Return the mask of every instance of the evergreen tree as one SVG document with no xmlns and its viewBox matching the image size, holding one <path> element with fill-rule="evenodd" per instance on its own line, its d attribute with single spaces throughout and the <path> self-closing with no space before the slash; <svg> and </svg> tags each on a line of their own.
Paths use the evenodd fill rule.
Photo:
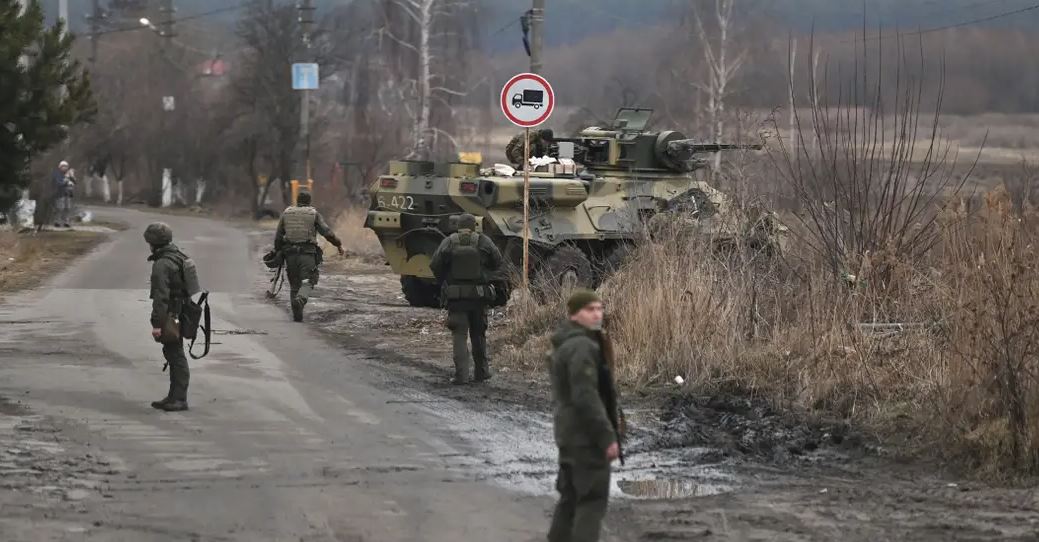
<svg viewBox="0 0 1039 542">
<path fill-rule="evenodd" d="M 23 12 L 17 0 L 0 0 L 0 209 L 10 208 L 30 182 L 28 167 L 33 156 L 63 141 L 71 125 L 90 120 L 96 110 L 87 75 L 79 63 L 70 56 L 74 36 L 64 33 L 63 21 L 49 28 L 44 25 L 44 12 L 38 0 L 29 0 Z"/>
</svg>

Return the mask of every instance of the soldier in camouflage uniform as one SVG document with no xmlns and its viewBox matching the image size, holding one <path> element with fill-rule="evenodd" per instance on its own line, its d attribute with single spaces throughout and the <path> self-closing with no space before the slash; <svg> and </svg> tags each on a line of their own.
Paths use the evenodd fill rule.
<svg viewBox="0 0 1039 542">
<path fill-rule="evenodd" d="M 530 131 L 530 157 L 552 156 L 553 153 L 558 154 L 558 144 L 554 143 L 554 135 L 552 129 L 541 129 Z M 524 146 L 524 133 L 519 133 L 511 139 L 506 148 L 506 156 L 510 163 L 521 167 L 524 162 L 523 158 Z"/>
<path fill-rule="evenodd" d="M 162 353 L 168 365 L 170 384 L 168 394 L 164 399 L 150 403 L 153 408 L 170 412 L 188 410 L 187 393 L 189 381 L 189 369 L 182 339 L 178 335 L 174 340 L 164 336 L 163 329 L 168 327 L 170 318 L 179 318 L 183 304 L 189 297 L 182 269 L 188 257 L 172 242 L 173 236 L 171 228 L 163 223 L 152 223 L 145 229 L 144 238 L 151 248 L 151 255 L 148 259 L 152 264 L 150 285 L 152 304 L 151 321 L 153 338 L 163 344 Z"/>
<path fill-rule="evenodd" d="M 618 426 L 612 421 L 603 391 L 605 386 L 615 396 L 614 384 L 608 370 L 602 339 L 603 304 L 595 292 L 580 289 L 572 295 L 567 305 L 570 318 L 562 324 L 552 337 L 551 377 L 554 406 L 554 433 L 559 452 L 560 468 L 556 485 L 560 495 L 548 536 L 549 542 L 593 542 L 599 540 L 601 525 L 607 510 L 612 462 L 620 457 Z"/>
<path fill-rule="evenodd" d="M 487 236 L 476 232 L 476 218 L 470 214 L 462 214 L 457 218 L 458 231 L 445 238 L 434 253 L 430 266 L 438 282 L 442 285 L 442 298 L 448 311 L 448 327 L 452 331 L 455 374 L 452 383 L 461 385 L 471 382 L 471 369 L 475 360 L 475 381 L 480 382 L 491 378 L 486 340 L 487 318 L 487 306 L 495 297 L 494 287 L 490 285 L 490 276 L 501 267 L 503 259 L 499 250 Z M 472 357 L 467 343 L 471 337 Z"/>
<path fill-rule="evenodd" d="M 337 238 L 318 211 L 311 206 L 311 196 L 309 192 L 300 192 L 297 197 L 297 206 L 288 207 L 283 213 L 277 229 L 274 246 L 275 250 L 283 253 L 290 290 L 293 320 L 300 323 L 303 319 L 303 310 L 313 289 L 317 285 L 319 278 L 319 267 L 323 254 L 317 243 L 317 234 L 321 235 L 337 248 L 339 254 L 344 255 L 341 241 Z"/>
</svg>

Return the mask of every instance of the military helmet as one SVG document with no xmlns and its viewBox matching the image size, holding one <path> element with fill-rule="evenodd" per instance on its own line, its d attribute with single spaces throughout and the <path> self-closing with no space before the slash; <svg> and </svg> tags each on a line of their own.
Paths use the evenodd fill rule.
<svg viewBox="0 0 1039 542">
<path fill-rule="evenodd" d="M 153 246 L 163 246 L 172 242 L 173 238 L 173 234 L 172 229 L 166 224 L 161 222 L 157 222 L 148 225 L 143 235 L 146 242 Z"/>
<path fill-rule="evenodd" d="M 312 197 L 310 191 L 300 191 L 297 195 L 297 205 L 302 206 L 310 205 L 312 201 Z"/>
<path fill-rule="evenodd" d="M 464 213 L 459 215 L 457 219 L 457 227 L 460 229 L 476 230 L 476 219 L 474 215 L 468 213 Z"/>
</svg>

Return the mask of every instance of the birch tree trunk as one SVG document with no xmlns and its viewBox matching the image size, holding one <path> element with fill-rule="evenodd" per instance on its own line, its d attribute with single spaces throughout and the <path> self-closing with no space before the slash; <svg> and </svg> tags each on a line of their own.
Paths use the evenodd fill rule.
<svg viewBox="0 0 1039 542">
<path fill-rule="evenodd" d="M 415 138 L 413 153 L 417 159 L 426 160 L 430 159 L 431 149 L 432 132 L 430 124 L 432 91 L 431 54 L 431 37 L 433 22 L 433 7 L 436 0 L 420 0 L 418 7 L 418 24 L 419 38 L 418 49 L 419 71 L 418 77 L 419 109 L 416 117 Z"/>
</svg>

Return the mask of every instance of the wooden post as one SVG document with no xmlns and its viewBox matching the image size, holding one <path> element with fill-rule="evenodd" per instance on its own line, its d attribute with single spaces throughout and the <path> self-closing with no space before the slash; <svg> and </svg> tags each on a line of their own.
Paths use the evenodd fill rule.
<svg viewBox="0 0 1039 542">
<path fill-rule="evenodd" d="M 529 214 L 530 188 L 529 163 L 530 146 L 529 145 L 529 128 L 525 128 L 524 139 L 524 148 L 523 163 L 524 179 L 523 220 L 523 274 L 522 272 L 524 290 L 529 291 L 529 222 L 530 218 Z"/>
</svg>

